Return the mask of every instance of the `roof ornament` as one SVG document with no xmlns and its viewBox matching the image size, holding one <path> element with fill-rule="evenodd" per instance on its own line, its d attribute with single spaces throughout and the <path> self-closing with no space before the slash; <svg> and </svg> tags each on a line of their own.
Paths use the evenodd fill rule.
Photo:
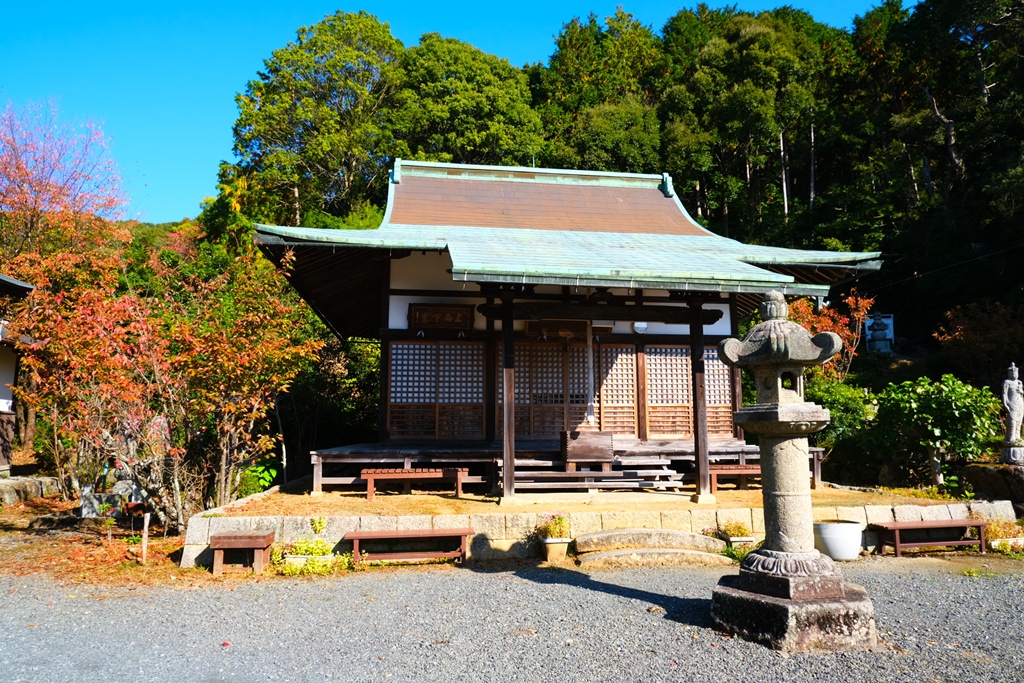
<svg viewBox="0 0 1024 683">
<path fill-rule="evenodd" d="M 662 183 L 659 189 L 662 191 L 665 196 L 671 198 L 675 195 L 672 182 L 672 178 L 669 173 L 665 172 L 662 175 Z"/>
</svg>

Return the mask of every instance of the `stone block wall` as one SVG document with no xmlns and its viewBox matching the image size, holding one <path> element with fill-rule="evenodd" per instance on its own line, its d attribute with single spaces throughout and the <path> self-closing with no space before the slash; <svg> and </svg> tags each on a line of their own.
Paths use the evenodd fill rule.
<svg viewBox="0 0 1024 683">
<path fill-rule="evenodd" d="M 518 512 L 496 513 L 469 515 L 409 516 L 345 516 L 325 517 L 325 526 L 319 537 L 334 543 L 337 552 L 351 552 L 351 544 L 341 540 L 347 531 L 472 527 L 476 532 L 470 543 L 470 558 L 478 560 L 539 557 L 542 551 L 532 535 L 535 528 L 546 517 L 545 513 Z M 689 510 L 584 512 L 567 513 L 572 537 L 603 530 L 635 528 L 662 528 L 697 532 L 733 521 L 744 522 L 759 538 L 764 536 L 763 508 L 698 508 Z M 221 532 L 260 529 L 274 529 L 279 543 L 288 543 L 303 537 L 314 538 L 310 517 L 268 516 L 258 517 L 227 516 L 225 509 L 212 509 L 191 518 L 188 524 L 181 564 L 182 568 L 212 564 L 212 553 L 209 549 L 209 535 Z M 967 517 L 971 512 L 993 519 L 1015 519 L 1013 507 L 1008 501 L 925 506 L 891 506 L 827 507 L 815 508 L 815 520 L 842 520 L 859 522 L 865 530 L 869 523 L 907 519 L 946 519 Z M 872 551 L 878 542 L 877 535 L 867 531 L 865 535 L 865 546 Z M 273 490 L 258 495 L 269 495 Z"/>
</svg>

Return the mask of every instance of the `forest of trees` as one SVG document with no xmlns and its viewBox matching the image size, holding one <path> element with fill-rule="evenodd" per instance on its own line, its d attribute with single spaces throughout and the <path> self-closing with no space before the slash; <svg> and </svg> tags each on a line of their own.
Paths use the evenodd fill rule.
<svg viewBox="0 0 1024 683">
<path fill-rule="evenodd" d="M 881 310 L 895 315 L 899 358 L 858 358 L 845 381 L 825 377 L 811 393 L 833 406 L 853 405 L 850 425 L 839 420 L 830 440 L 855 432 L 869 422 L 860 385 L 887 398 L 888 384 L 951 372 L 976 387 L 996 386 L 1010 360 L 1024 361 L 1024 232 L 1024 3 L 1020 0 L 926 0 L 906 9 L 899 0 L 885 0 L 844 31 L 788 6 L 757 13 L 701 5 L 679 10 L 660 29 L 643 25 L 621 7 L 612 17 L 566 18 L 547 61 L 518 67 L 457 39 L 426 32 L 417 45 L 404 46 L 385 23 L 365 12 L 332 14 L 268 56 L 261 71 L 238 94 L 232 161 L 220 164 L 218 196 L 206 200 L 196 221 L 158 226 L 123 223 L 117 210 L 125 204 L 98 131 L 86 134 L 54 128 L 45 111 L 9 109 L 0 124 L 0 256 L 4 273 L 39 285 L 28 305 L 3 304 L 17 332 L 37 341 L 25 346 L 19 432 L 24 446 L 45 454 L 75 491 L 113 453 L 131 453 L 172 525 L 190 510 L 236 496 L 247 475 L 265 479 L 280 467 L 281 442 L 298 457 L 313 447 L 374 438 L 378 348 L 370 340 L 335 340 L 252 247 L 252 222 L 346 229 L 374 228 L 382 218 L 389 169 L 395 158 L 671 174 L 684 206 L 710 230 L 742 241 L 777 246 L 884 252 L 885 266 L 855 286 Z M 70 319 L 102 320 L 91 335 L 71 334 Z M 921 467 L 906 465 L 903 480 L 921 480 Z M 990 395 L 979 398 L 980 412 L 994 411 Z M 167 472 L 168 452 L 182 468 Z"/>
<path fill-rule="evenodd" d="M 928 349 L 945 313 L 957 306 L 995 299 L 1016 307 L 1022 278 L 1019 223 L 1024 215 L 1024 10 L 1019 0 L 928 0 L 906 10 L 899 0 L 886 0 L 843 30 L 818 23 L 808 13 L 787 7 L 755 14 L 701 4 L 678 12 L 657 32 L 621 9 L 613 16 L 570 19 L 559 32 L 549 61 L 518 68 L 455 39 L 425 33 L 418 45 L 405 48 L 375 16 L 339 13 L 299 32 L 297 40 L 274 52 L 238 98 L 239 116 L 234 129 L 237 162 L 223 166 L 217 230 L 230 223 L 223 205 L 232 204 L 244 218 L 279 224 L 317 226 L 370 225 L 385 201 L 387 169 L 394 158 L 637 172 L 670 172 L 685 207 L 711 230 L 743 241 L 789 247 L 884 251 L 885 270 L 862 285 L 884 311 L 896 314 L 905 346 Z"/>
</svg>

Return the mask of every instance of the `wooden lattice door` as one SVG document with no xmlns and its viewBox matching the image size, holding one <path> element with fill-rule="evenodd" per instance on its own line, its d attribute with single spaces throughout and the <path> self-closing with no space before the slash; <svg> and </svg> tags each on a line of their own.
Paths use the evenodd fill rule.
<svg viewBox="0 0 1024 683">
<path fill-rule="evenodd" d="M 601 430 L 621 434 L 635 435 L 637 431 L 636 390 L 636 350 L 634 345 L 606 345 L 600 345 L 600 409 L 599 413 Z"/>
<path fill-rule="evenodd" d="M 390 346 L 390 378 L 388 396 L 388 428 L 391 439 L 459 440 L 484 438 L 484 344 L 479 342 L 392 342 Z"/>
<path fill-rule="evenodd" d="M 693 433 L 692 394 L 692 373 L 689 347 L 678 345 L 653 345 L 645 347 L 647 383 L 646 387 L 647 401 L 648 435 L 664 437 L 691 437 Z"/>
<path fill-rule="evenodd" d="M 635 348 L 631 346 L 605 345 L 594 347 L 592 364 L 587 364 L 587 346 L 576 344 L 529 343 L 516 345 L 515 391 L 516 437 L 526 439 L 555 439 L 563 430 L 605 430 L 625 434 L 636 434 L 636 369 Z M 586 377 L 592 366 L 596 423 L 590 425 L 587 420 L 587 407 L 590 400 L 590 383 Z M 502 434 L 503 378 L 499 371 L 497 433 Z"/>
<path fill-rule="evenodd" d="M 705 379 L 708 425 L 708 432 L 710 436 L 725 436 L 732 437 L 734 433 L 734 423 L 732 374 L 731 369 L 719 359 L 717 348 L 710 347 L 705 350 Z"/>
<path fill-rule="evenodd" d="M 693 438 L 692 368 L 689 346 L 679 345 L 654 345 L 645 347 L 647 367 L 647 396 L 648 434 L 663 437 L 678 437 Z M 710 436 L 733 436 L 732 380 L 730 368 L 719 360 L 716 347 L 707 347 L 704 353 L 708 432 Z"/>
</svg>

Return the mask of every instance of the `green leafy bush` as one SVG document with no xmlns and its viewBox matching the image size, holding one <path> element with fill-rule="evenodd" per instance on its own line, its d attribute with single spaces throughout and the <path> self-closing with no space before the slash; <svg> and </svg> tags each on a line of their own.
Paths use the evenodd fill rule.
<svg viewBox="0 0 1024 683">
<path fill-rule="evenodd" d="M 952 375 L 944 375 L 937 383 L 924 377 L 888 387 L 876 397 L 878 411 L 870 433 L 871 457 L 885 467 L 886 475 L 880 483 L 894 485 L 932 485 L 959 490 L 963 466 L 985 455 L 986 448 L 999 433 L 999 402 L 987 388 L 976 388 L 959 380 Z"/>
<path fill-rule="evenodd" d="M 844 441 L 859 436 L 866 427 L 869 416 L 868 407 L 871 395 L 863 388 L 825 377 L 821 375 L 815 375 L 805 385 L 805 400 L 822 406 L 830 411 L 831 421 L 825 429 L 810 436 L 811 444 L 831 451 Z"/>
<path fill-rule="evenodd" d="M 297 539 L 289 545 L 287 553 L 291 555 L 316 556 L 330 556 L 334 550 L 330 543 L 322 539 Z"/>
</svg>

